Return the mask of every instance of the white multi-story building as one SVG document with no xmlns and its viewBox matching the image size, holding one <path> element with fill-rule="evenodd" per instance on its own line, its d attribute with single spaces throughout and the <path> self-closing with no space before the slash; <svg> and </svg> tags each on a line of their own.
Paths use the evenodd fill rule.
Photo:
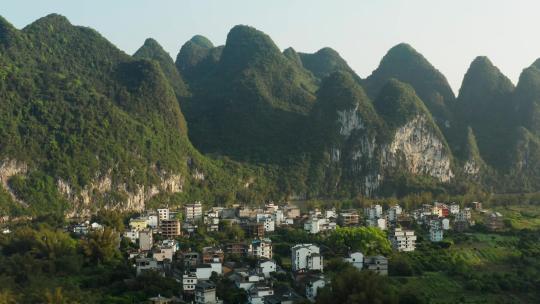
<svg viewBox="0 0 540 304">
<path fill-rule="evenodd" d="M 470 208 L 466 207 L 467 208 L 463 208 L 456 216 L 456 220 L 459 221 L 468 222 L 470 221 L 472 217 L 472 213 Z"/>
<path fill-rule="evenodd" d="M 254 284 L 248 291 L 248 303 L 251 304 L 264 304 L 265 302 L 265 297 L 271 296 L 275 293 L 274 292 L 273 288 L 264 284 Z"/>
<path fill-rule="evenodd" d="M 272 253 L 273 249 L 271 240 L 267 238 L 263 238 L 265 239 L 254 239 L 250 245 L 248 250 L 250 254 L 258 258 L 261 258 L 272 259 L 273 254 Z"/>
<path fill-rule="evenodd" d="M 460 205 L 455 203 L 452 203 L 449 208 L 449 210 L 450 214 L 457 215 L 460 211 Z"/>
<path fill-rule="evenodd" d="M 210 304 L 223 303 L 217 299 L 216 294 L 216 288 L 214 284 L 209 282 L 198 282 L 195 287 L 195 304 Z"/>
<path fill-rule="evenodd" d="M 159 220 L 169 220 L 170 218 L 170 210 L 167 208 L 159 208 L 161 209 L 157 209 L 158 215 Z"/>
<path fill-rule="evenodd" d="M 159 216 L 155 214 L 150 214 L 152 215 L 148 215 L 148 225 L 149 227 L 154 229 L 158 227 L 159 223 Z"/>
<path fill-rule="evenodd" d="M 445 218 L 441 220 L 442 225 L 442 229 L 445 230 L 449 230 L 450 228 L 450 220 L 447 218 Z"/>
<path fill-rule="evenodd" d="M 304 230 L 312 234 L 316 234 L 323 231 L 333 230 L 336 229 L 337 225 L 336 223 L 331 221 L 327 218 L 312 217 L 311 219 L 307 220 L 304 224 Z"/>
<path fill-rule="evenodd" d="M 188 273 L 190 274 L 184 274 L 183 277 L 182 281 L 183 285 L 183 291 L 186 292 L 194 291 L 195 289 L 195 287 L 198 282 L 198 280 L 196 274 L 192 273 Z"/>
<path fill-rule="evenodd" d="M 433 242 L 439 242 L 443 240 L 443 230 L 439 228 L 430 228 L 429 233 L 430 231 L 430 241 Z"/>
<path fill-rule="evenodd" d="M 380 219 L 377 219 L 377 227 L 382 230 L 386 230 L 387 228 L 387 223 L 386 219 L 382 218 L 378 218 Z"/>
<path fill-rule="evenodd" d="M 398 217 L 402 212 L 402 210 L 401 206 L 397 205 L 394 206 L 388 209 L 388 213 L 387 217 L 388 221 L 389 222 L 393 223 L 397 221 Z"/>
<path fill-rule="evenodd" d="M 394 249 L 394 250 L 407 252 L 415 250 L 416 240 L 417 238 L 413 230 L 403 230 L 400 228 L 396 228 L 390 236 L 390 240 Z"/>
<path fill-rule="evenodd" d="M 271 232 L 275 231 L 275 222 L 273 216 L 270 214 L 257 214 L 256 219 L 257 222 L 262 223 L 264 224 L 264 228 L 265 232 Z"/>
<path fill-rule="evenodd" d="M 184 207 L 184 212 L 185 220 L 189 222 L 194 222 L 202 219 L 203 217 L 203 212 L 202 205 L 199 201 L 195 203 L 191 204 L 186 204 Z"/>
<path fill-rule="evenodd" d="M 367 208 L 366 207 L 364 211 L 366 219 L 372 220 L 376 219 L 381 218 L 383 213 L 382 208 L 382 206 L 377 204 L 377 205 L 372 206 Z"/>
<path fill-rule="evenodd" d="M 310 278 L 306 284 L 306 289 L 305 291 L 306 297 L 309 301 L 314 302 L 317 296 L 318 290 L 323 288 L 326 284 L 324 277 L 324 276 L 321 275 L 316 277 Z"/>
<path fill-rule="evenodd" d="M 311 244 L 299 244 L 291 247 L 291 254 L 292 270 L 297 271 L 318 270 L 323 271 L 323 258 L 320 254 L 320 249 L 318 246 Z"/>
<path fill-rule="evenodd" d="M 349 256 L 344 260 L 350 263 L 356 268 L 359 270 L 361 270 L 363 269 L 364 259 L 364 255 L 360 252 L 352 252 L 354 253 L 350 253 Z"/>
<path fill-rule="evenodd" d="M 429 228 L 430 236 L 430 241 L 435 242 L 439 242 L 443 240 L 443 234 L 442 221 L 438 219 L 432 219 L 430 222 L 430 230 Z"/>
<path fill-rule="evenodd" d="M 139 231 L 137 230 L 128 230 L 123 233 L 123 237 L 126 238 L 130 239 L 131 242 L 136 243 L 136 242 L 139 238 Z"/>
<path fill-rule="evenodd" d="M 270 275 L 271 273 L 276 271 L 277 270 L 277 266 L 275 261 L 271 260 L 263 260 L 265 261 L 260 261 L 258 265 L 258 269 L 259 273 L 263 274 L 266 278 L 270 277 Z"/>
<path fill-rule="evenodd" d="M 337 214 L 335 209 L 328 209 L 330 210 L 325 210 L 325 218 L 328 219 L 332 218 L 336 219 L 337 218 Z"/>
<path fill-rule="evenodd" d="M 279 209 L 277 210 L 275 210 L 272 215 L 273 218 L 276 226 L 280 226 L 280 225 L 284 224 L 285 220 L 285 219 L 284 215 L 283 210 Z"/>
</svg>

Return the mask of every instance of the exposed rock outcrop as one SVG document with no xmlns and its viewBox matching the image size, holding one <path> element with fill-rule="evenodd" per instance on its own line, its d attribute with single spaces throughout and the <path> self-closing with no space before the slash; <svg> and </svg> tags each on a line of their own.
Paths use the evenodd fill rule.
<svg viewBox="0 0 540 304">
<path fill-rule="evenodd" d="M 26 174 L 28 170 L 27 164 L 13 159 L 5 159 L 0 166 L 0 182 L 2 187 L 9 193 L 13 200 L 21 204 L 26 207 L 29 205 L 17 198 L 15 194 L 10 187 L 8 182 L 10 178 L 16 175 L 22 174 Z"/>
</svg>

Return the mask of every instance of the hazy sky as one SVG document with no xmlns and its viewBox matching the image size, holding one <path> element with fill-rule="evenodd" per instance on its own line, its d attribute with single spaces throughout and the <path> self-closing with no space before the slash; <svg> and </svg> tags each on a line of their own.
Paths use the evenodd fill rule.
<svg viewBox="0 0 540 304">
<path fill-rule="evenodd" d="M 251 25 L 269 34 L 281 49 L 291 46 L 301 52 L 313 52 L 327 45 L 337 50 L 361 77 L 369 75 L 389 48 L 401 42 L 408 42 L 421 53 L 447 77 L 456 93 L 468 66 L 477 55 L 487 55 L 515 84 L 522 69 L 540 57 L 540 1 L 458 0 L 445 1 L 425 0 L 326 0 L 211 0 L 51 0 L 47 1 L 27 0 L 2 0 L 0 14 L 20 29 L 36 19 L 50 13 L 59 13 L 68 17 L 73 24 L 89 26 L 97 30 L 121 49 L 131 54 L 149 37 L 155 38 L 174 58 L 183 43 L 196 34 L 203 34 L 217 45 L 224 44 L 228 30 L 236 24 Z"/>
</svg>

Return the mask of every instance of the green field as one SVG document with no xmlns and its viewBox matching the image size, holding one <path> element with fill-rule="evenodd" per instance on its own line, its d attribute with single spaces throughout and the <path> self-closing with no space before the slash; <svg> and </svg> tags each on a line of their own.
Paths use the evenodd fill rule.
<svg viewBox="0 0 540 304">
<path fill-rule="evenodd" d="M 540 206 L 534 205 L 512 205 L 510 206 L 501 206 L 492 209 L 499 212 L 500 212 L 510 224 L 512 228 L 517 229 L 540 229 Z"/>
</svg>

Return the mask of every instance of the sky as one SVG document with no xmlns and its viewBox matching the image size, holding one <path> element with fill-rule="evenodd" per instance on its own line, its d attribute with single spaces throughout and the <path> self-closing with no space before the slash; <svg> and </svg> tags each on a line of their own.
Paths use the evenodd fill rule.
<svg viewBox="0 0 540 304">
<path fill-rule="evenodd" d="M 538 16 L 540 1 L 530 0 L 454 0 L 450 1 L 416 0 L 231 0 L 52 0 L 45 1 L 26 0 L 2 0 L 0 14 L 18 28 L 22 28 L 37 19 L 51 13 L 58 13 L 67 17 L 73 24 L 92 27 L 118 47 L 130 54 L 134 53 L 148 37 L 154 38 L 175 58 L 181 46 L 194 35 L 200 34 L 208 38 L 216 45 L 224 44 L 228 32 L 234 25 L 243 24 L 252 26 L 268 34 L 282 50 L 290 46 L 301 52 L 314 52 L 323 47 L 331 47 L 340 53 L 360 77 L 365 78 L 377 67 L 382 57 L 393 46 L 402 42 L 409 43 L 445 75 L 456 93 L 469 65 L 476 56 L 488 56 L 501 71 L 516 84 L 522 70 L 540 57 L 540 20 Z"/>
</svg>

